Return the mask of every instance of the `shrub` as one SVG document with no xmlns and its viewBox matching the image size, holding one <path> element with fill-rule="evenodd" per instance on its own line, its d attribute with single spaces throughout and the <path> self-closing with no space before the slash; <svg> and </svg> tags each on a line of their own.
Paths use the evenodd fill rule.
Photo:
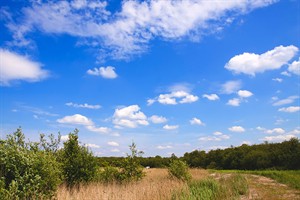
<svg viewBox="0 0 300 200">
<path fill-rule="evenodd" d="M 131 153 L 126 155 L 128 156 L 127 157 L 120 161 L 118 165 L 119 166 L 118 168 L 109 166 L 108 165 L 107 163 L 104 163 L 104 168 L 102 168 L 98 174 L 97 180 L 99 180 L 105 183 L 113 182 L 124 183 L 130 182 L 133 181 L 137 181 L 141 179 L 145 176 L 145 172 L 144 174 L 143 169 L 139 162 L 139 158 L 143 153 L 142 151 L 138 151 L 135 143 L 133 143 L 129 146 Z"/>
<path fill-rule="evenodd" d="M 98 175 L 96 178 L 96 181 L 100 181 L 105 183 L 109 183 L 113 182 L 118 181 L 120 173 L 118 169 L 116 167 L 108 166 L 108 165 L 103 168 L 99 170 Z"/>
<path fill-rule="evenodd" d="M 0 178 L 1 176 L 0 185 L 0 193 L 3 198 L 10 199 L 32 199 L 51 198 L 55 193 L 59 184 L 61 183 L 61 175 L 60 166 L 52 152 L 48 151 L 39 150 L 34 143 L 25 142 L 25 137 L 20 128 L 14 133 L 7 136 L 7 139 L 0 142 Z"/>
<path fill-rule="evenodd" d="M 60 153 L 60 160 L 63 166 L 62 167 L 65 180 L 68 187 L 72 187 L 79 184 L 79 183 L 92 181 L 95 177 L 98 167 L 97 162 L 95 158 L 89 150 L 85 147 L 79 145 L 78 136 L 78 131 L 76 128 L 74 132 L 69 134 L 69 139 L 64 143 L 64 147 Z"/>
<path fill-rule="evenodd" d="M 135 143 L 134 142 L 129 146 L 131 153 L 132 154 L 127 154 L 127 156 L 121 163 L 120 173 L 119 177 L 119 181 L 127 182 L 130 181 L 137 181 L 141 179 L 145 176 L 145 173 L 143 172 L 143 168 L 140 164 L 138 158 L 138 157 L 142 156 L 143 152 L 142 151 L 138 151 Z"/>
<path fill-rule="evenodd" d="M 174 160 L 171 160 L 168 170 L 169 173 L 171 177 L 174 177 L 181 180 L 185 181 L 189 181 L 191 178 L 191 174 L 189 172 L 189 168 L 186 162 L 176 159 L 172 159 Z"/>
</svg>

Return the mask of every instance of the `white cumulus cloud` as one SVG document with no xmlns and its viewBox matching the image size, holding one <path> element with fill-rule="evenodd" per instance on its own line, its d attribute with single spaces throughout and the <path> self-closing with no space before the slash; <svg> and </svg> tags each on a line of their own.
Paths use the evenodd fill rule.
<svg viewBox="0 0 300 200">
<path fill-rule="evenodd" d="M 199 125 L 204 126 L 205 124 L 199 119 L 195 117 L 194 118 L 190 120 L 190 124 L 195 125 Z"/>
<path fill-rule="evenodd" d="M 225 66 L 225 68 L 238 74 L 242 73 L 247 74 L 253 76 L 257 73 L 262 73 L 268 70 L 272 70 L 279 69 L 284 65 L 289 63 L 287 62 L 292 59 L 297 53 L 299 49 L 295 46 L 291 45 L 289 46 L 280 46 L 276 47 L 273 49 L 262 54 L 249 53 L 245 53 L 238 55 L 237 55 L 230 59 L 228 63 Z"/>
<path fill-rule="evenodd" d="M 230 131 L 235 132 L 245 132 L 245 129 L 241 126 L 233 126 L 227 129 Z"/>
<path fill-rule="evenodd" d="M 248 98 L 252 96 L 253 94 L 253 93 L 247 90 L 239 90 L 237 94 L 238 94 L 239 97 L 244 98 Z"/>
<path fill-rule="evenodd" d="M 168 130 L 175 130 L 179 128 L 179 126 L 177 125 L 167 125 L 163 126 L 163 129 Z"/>
<path fill-rule="evenodd" d="M 284 134 L 285 132 L 285 130 L 281 128 L 275 128 L 273 129 L 265 130 L 263 131 L 267 134 L 275 134 L 273 133 L 278 134 Z"/>
<path fill-rule="evenodd" d="M 242 100 L 238 98 L 234 98 L 229 100 L 228 99 L 227 105 L 233 106 L 237 106 L 235 107 L 240 106 L 241 101 Z"/>
<path fill-rule="evenodd" d="M 161 94 L 157 97 L 154 99 L 150 99 L 147 101 L 149 106 L 155 102 L 158 102 L 162 104 L 169 105 L 175 105 L 179 103 L 181 104 L 192 103 L 198 101 L 199 97 L 191 94 L 190 93 L 186 91 L 181 90 L 179 91 L 174 91 L 170 93 L 165 94 Z"/>
<path fill-rule="evenodd" d="M 81 125 L 90 126 L 94 124 L 93 121 L 84 116 L 79 114 L 74 114 L 76 115 L 66 116 L 62 118 L 57 120 L 57 122 L 65 124 L 76 124 Z"/>
<path fill-rule="evenodd" d="M 292 138 L 296 137 L 295 135 L 289 134 L 287 135 L 283 135 L 271 136 L 267 136 L 261 139 L 261 140 L 265 141 L 274 142 L 279 142 L 289 140 Z"/>
<path fill-rule="evenodd" d="M 104 78 L 110 79 L 114 79 L 118 76 L 115 71 L 115 68 L 111 66 L 107 66 L 109 67 L 101 67 L 98 69 L 99 68 L 89 69 L 87 72 L 87 74 L 96 76 L 100 76 Z"/>
<path fill-rule="evenodd" d="M 0 85 L 5 86 L 10 86 L 12 82 L 17 81 L 21 81 L 36 82 L 44 79 L 48 77 L 49 76 L 49 72 L 43 69 L 42 68 L 42 64 L 31 60 L 27 57 L 10 51 L 5 49 L 0 49 Z"/>
<path fill-rule="evenodd" d="M 117 128 L 126 127 L 131 128 L 135 128 L 139 126 L 139 125 L 143 125 L 144 126 L 149 125 L 149 123 L 146 116 L 143 112 L 140 111 L 140 107 L 137 105 L 132 105 L 127 107 L 116 109 L 113 116 L 113 122 Z"/>
<path fill-rule="evenodd" d="M 201 97 L 206 98 L 211 101 L 219 100 L 220 99 L 218 95 L 216 94 L 205 94 Z"/>
<path fill-rule="evenodd" d="M 93 121 L 85 116 L 84 116 L 80 114 L 73 114 L 75 115 L 67 116 L 66 116 L 60 119 L 57 119 L 57 122 L 63 124 L 81 125 L 85 126 L 85 128 L 89 130 L 89 131 L 101 133 L 107 133 L 111 130 L 109 128 L 105 127 L 96 127 Z"/>
<path fill-rule="evenodd" d="M 300 59 L 299 57 L 298 61 L 293 61 L 290 65 L 289 63 L 288 71 L 294 74 L 299 75 L 300 75 Z"/>
<path fill-rule="evenodd" d="M 149 118 L 151 122 L 156 124 L 163 123 L 167 122 L 167 119 L 166 118 L 161 116 L 154 115 Z"/>
</svg>

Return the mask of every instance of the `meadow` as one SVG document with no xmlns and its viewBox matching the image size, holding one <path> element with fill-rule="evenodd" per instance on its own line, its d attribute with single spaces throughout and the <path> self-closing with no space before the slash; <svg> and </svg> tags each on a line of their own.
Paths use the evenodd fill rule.
<svg viewBox="0 0 300 200">
<path fill-rule="evenodd" d="M 142 151 L 138 151 L 136 144 L 132 143 L 129 147 L 131 153 L 121 158 L 95 158 L 86 146 L 80 145 L 78 138 L 78 129 L 69 134 L 69 139 L 63 143 L 63 148 L 59 148 L 59 142 L 60 138 L 56 139 L 51 134 L 47 139 L 44 135 L 40 135 L 40 142 L 27 142 L 23 131 L 19 129 L 15 132 L 7 136 L 6 140 L 0 140 L 0 199 L 60 199 L 65 200 L 72 199 L 127 200 L 208 200 L 257 199 L 280 200 L 300 199 L 300 183 L 299 158 L 300 146 L 299 139 L 293 139 L 289 141 L 277 144 L 267 144 L 252 146 L 244 146 L 222 150 L 211 151 L 207 153 L 200 151 L 195 151 L 191 153 L 187 153 L 181 158 L 174 156 L 163 158 L 158 156 L 151 158 L 142 158 Z M 248 152 L 252 160 L 261 161 L 252 166 L 259 166 L 267 160 L 254 157 L 253 151 L 257 153 L 258 149 L 266 146 L 278 149 L 278 158 L 287 153 L 286 147 L 297 150 L 293 155 L 283 159 L 289 161 L 285 166 L 296 170 L 252 170 L 215 170 L 227 166 L 234 165 L 240 168 L 248 162 L 237 162 L 241 151 Z M 150 162 L 156 165 L 160 162 L 163 166 L 159 168 L 146 168 Z M 208 165 L 204 168 L 190 166 L 198 164 Z"/>
<path fill-rule="evenodd" d="M 248 171 L 226 170 L 215 170 L 193 169 L 189 169 L 192 176 L 191 181 L 187 182 L 182 181 L 170 177 L 167 169 L 156 169 L 145 169 L 146 175 L 143 179 L 137 182 L 131 182 L 127 184 L 110 183 L 106 184 L 97 182 L 81 185 L 79 189 L 68 190 L 66 186 L 59 187 L 57 194 L 57 199 L 72 199 L 76 200 L 87 199 L 104 199 L 119 200 L 123 199 L 138 200 L 195 200 L 199 199 L 204 200 L 224 200 L 241 199 L 245 200 L 252 199 L 262 199 L 281 200 L 300 199 L 300 190 L 286 185 L 287 181 L 281 181 L 295 176 L 295 181 L 300 183 L 299 175 L 299 171 Z M 271 173 L 276 174 L 281 174 L 283 178 L 277 181 L 264 177 Z"/>
</svg>

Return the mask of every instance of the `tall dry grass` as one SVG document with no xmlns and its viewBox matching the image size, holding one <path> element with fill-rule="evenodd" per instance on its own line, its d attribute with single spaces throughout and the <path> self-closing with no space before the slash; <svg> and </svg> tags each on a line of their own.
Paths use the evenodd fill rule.
<svg viewBox="0 0 300 200">
<path fill-rule="evenodd" d="M 94 183 L 87 185 L 83 185 L 77 190 L 70 191 L 64 186 L 60 187 L 58 191 L 57 198 L 60 200 L 70 200 L 68 199 L 77 200 L 166 200 L 171 199 L 172 193 L 174 190 L 183 189 L 188 186 L 185 183 L 169 177 L 167 169 L 146 169 L 146 177 L 142 180 L 138 182 L 134 183 L 130 183 L 122 185 L 116 183 L 114 184 L 110 184 Z M 193 179 L 198 180 L 202 179 L 208 176 L 208 172 L 204 170 L 196 169 L 190 169 Z"/>
</svg>

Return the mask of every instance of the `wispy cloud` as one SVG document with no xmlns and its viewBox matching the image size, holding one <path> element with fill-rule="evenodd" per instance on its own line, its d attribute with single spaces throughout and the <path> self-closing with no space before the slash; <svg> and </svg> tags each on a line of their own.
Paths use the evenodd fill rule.
<svg viewBox="0 0 300 200">
<path fill-rule="evenodd" d="M 286 112 L 291 113 L 300 111 L 300 106 L 291 106 L 289 107 L 284 107 L 277 110 L 281 112 Z"/>
<path fill-rule="evenodd" d="M 202 141 L 220 141 L 230 139 L 230 136 L 227 135 L 222 133 L 223 132 L 216 131 L 218 132 L 214 132 L 213 135 L 215 136 L 207 136 L 201 137 L 197 140 Z"/>
<path fill-rule="evenodd" d="M 170 149 L 174 147 L 170 145 L 164 145 L 166 146 L 160 145 L 155 148 L 162 150 L 166 149 Z"/>
<path fill-rule="evenodd" d="M 34 113 L 34 114 L 39 115 L 46 116 L 55 117 L 59 116 L 58 114 L 43 110 L 43 109 L 35 107 L 22 104 L 18 106 L 20 107 L 19 108 L 22 110 L 23 110 Z M 17 109 L 16 111 L 18 111 Z"/>
<path fill-rule="evenodd" d="M 112 141 L 111 141 L 107 143 L 109 146 L 116 146 L 114 147 L 119 146 L 119 143 Z"/>
<path fill-rule="evenodd" d="M 126 59 L 130 56 L 145 52 L 148 48 L 148 42 L 155 38 L 161 38 L 165 40 L 176 40 L 184 38 L 188 38 L 193 41 L 198 41 L 203 35 L 210 34 L 217 32 L 225 26 L 231 23 L 237 15 L 245 14 L 255 9 L 267 6 L 278 1 L 275 0 L 225 1 L 227 2 L 211 1 L 194 1 L 190 0 L 182 1 L 124 1 L 119 12 L 111 13 L 106 8 L 108 3 L 88 0 L 86 1 L 52 1 L 44 3 L 39 1 L 32 1 L 32 5 L 22 9 L 22 16 L 15 21 L 13 17 L 8 18 L 6 26 L 13 32 L 14 45 L 28 45 L 27 34 L 34 31 L 38 30 L 45 33 L 66 34 L 81 38 L 84 44 L 90 45 L 91 43 L 98 48 L 104 50 L 104 56 L 109 56 L 119 59 Z"/>
<path fill-rule="evenodd" d="M 228 81 L 225 83 L 221 85 L 221 91 L 219 91 L 223 94 L 229 94 L 236 93 L 242 86 L 242 82 L 238 80 L 236 81 Z"/>
<path fill-rule="evenodd" d="M 64 105 L 66 105 L 71 107 L 80 108 L 96 109 L 100 109 L 102 107 L 99 105 L 91 105 L 86 103 L 82 104 L 72 103 L 74 102 L 69 102 Z"/>
<path fill-rule="evenodd" d="M 295 95 L 293 96 L 289 96 L 288 98 L 279 100 L 273 103 L 272 105 L 275 106 L 279 106 L 293 103 L 295 100 L 299 98 L 299 96 Z"/>
</svg>

